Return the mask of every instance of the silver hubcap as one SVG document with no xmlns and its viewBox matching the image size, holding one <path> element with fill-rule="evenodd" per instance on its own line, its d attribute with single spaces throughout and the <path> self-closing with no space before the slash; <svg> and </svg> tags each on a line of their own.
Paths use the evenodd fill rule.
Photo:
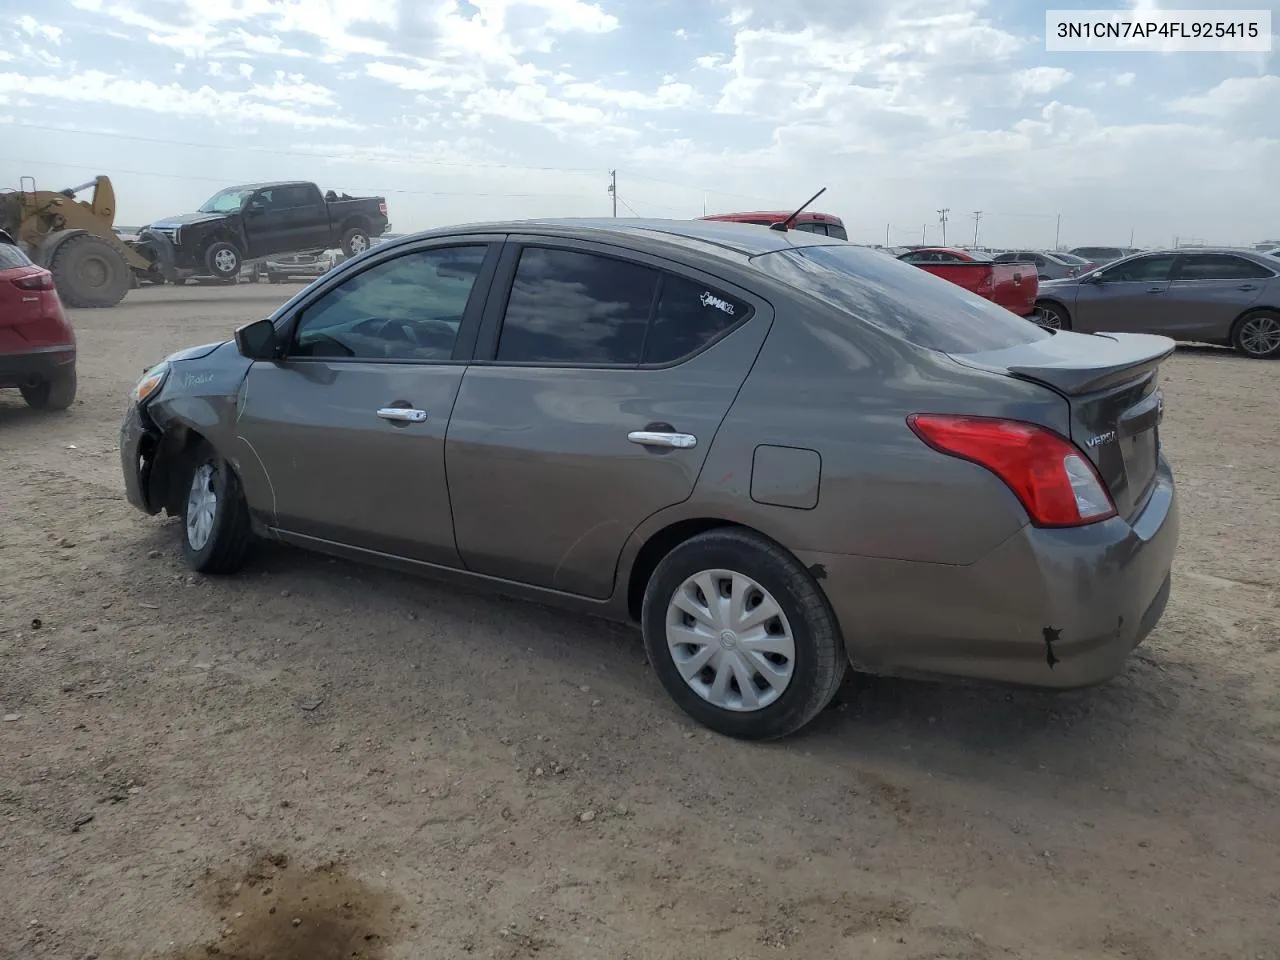
<svg viewBox="0 0 1280 960">
<path fill-rule="evenodd" d="M 350 245 L 353 253 L 360 253 L 365 251 L 368 246 L 368 239 L 362 235 L 356 235 L 351 240 Z"/>
<path fill-rule="evenodd" d="M 740 712 L 761 710 L 776 701 L 787 688 L 794 674 L 795 646 L 792 630 L 782 609 L 769 592 L 747 576 L 728 570 L 706 570 L 687 579 L 674 593 L 667 609 L 666 634 L 670 656 L 685 681 L 698 695 L 719 708 Z"/>
<path fill-rule="evenodd" d="M 1266 355 L 1280 348 L 1280 320 L 1269 316 L 1260 316 L 1249 319 L 1242 325 L 1239 338 L 1242 349 L 1249 354 L 1258 355 Z"/>
<path fill-rule="evenodd" d="M 199 551 L 207 544 L 212 534 L 217 505 L 217 495 L 214 489 L 215 472 L 212 463 L 204 463 L 198 467 L 194 474 L 189 492 L 186 513 L 186 534 L 188 542 L 192 549 Z"/>
<path fill-rule="evenodd" d="M 1061 318 L 1055 312 L 1037 307 L 1035 311 L 1035 319 L 1038 324 L 1047 329 L 1057 330 L 1062 328 L 1062 323 Z"/>
<path fill-rule="evenodd" d="M 234 251 L 228 249 L 224 249 L 217 252 L 214 257 L 214 263 L 218 270 L 223 273 L 230 273 L 236 268 L 238 259 Z"/>
</svg>

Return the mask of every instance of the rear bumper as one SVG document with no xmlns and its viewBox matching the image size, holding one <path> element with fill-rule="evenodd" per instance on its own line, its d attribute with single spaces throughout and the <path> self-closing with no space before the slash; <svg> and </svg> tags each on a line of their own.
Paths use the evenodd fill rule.
<svg viewBox="0 0 1280 960">
<path fill-rule="evenodd" d="M 76 360 L 76 349 L 73 344 L 38 348 L 13 354 L 0 354 L 0 387 L 15 387 L 44 382 L 69 367 L 73 368 Z"/>
<path fill-rule="evenodd" d="M 872 673 L 963 677 L 1041 687 L 1074 688 L 1101 682 L 1119 673 L 1132 650 L 1145 639 L 1162 616 L 1170 591 L 1170 572 L 1178 538 L 1179 512 L 1172 472 L 1162 459 L 1153 489 L 1140 513 L 1129 521 L 1116 518 L 1081 528 L 1053 530 L 1027 526 L 981 560 L 965 566 L 884 560 L 818 553 L 798 554 L 806 566 L 821 564 L 820 582 L 838 617 L 853 666 Z"/>
</svg>

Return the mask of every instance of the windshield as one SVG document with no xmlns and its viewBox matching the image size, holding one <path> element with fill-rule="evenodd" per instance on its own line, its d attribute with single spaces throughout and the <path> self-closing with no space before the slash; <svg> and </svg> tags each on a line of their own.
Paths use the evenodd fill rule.
<svg viewBox="0 0 1280 960">
<path fill-rule="evenodd" d="M 1051 255 L 1058 260 L 1066 263 L 1070 265 L 1083 265 L 1088 263 L 1089 261 L 1082 257 L 1069 253 L 1059 252 Z"/>
<path fill-rule="evenodd" d="M 238 212 L 247 198 L 252 195 L 254 189 L 242 188 L 230 188 L 216 194 L 198 208 L 198 212 L 211 213 L 225 213 Z"/>
<path fill-rule="evenodd" d="M 948 353 L 965 354 L 1035 342 L 1052 336 L 1035 324 L 959 286 L 912 266 L 853 245 L 820 245 L 783 249 L 751 258 L 753 263 L 770 275 L 842 311 L 850 325 L 869 325 L 918 346 Z"/>
</svg>

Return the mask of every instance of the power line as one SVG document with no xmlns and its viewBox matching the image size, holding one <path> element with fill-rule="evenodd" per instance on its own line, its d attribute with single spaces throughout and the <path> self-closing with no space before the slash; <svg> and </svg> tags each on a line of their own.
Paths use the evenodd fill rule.
<svg viewBox="0 0 1280 960">
<path fill-rule="evenodd" d="M 617 197 L 618 202 L 622 203 L 635 217 L 639 218 L 643 216 L 629 203 L 623 198 Z"/>
<path fill-rule="evenodd" d="M 56 126 L 14 121 L 0 126 L 8 126 L 55 132 L 76 134 L 145 143 L 180 146 L 202 149 L 229 150 L 239 152 L 246 151 L 272 155 L 299 157 L 318 160 L 346 160 L 350 158 L 308 151 L 286 150 L 248 145 L 217 144 L 133 135 L 97 130 L 77 130 Z M 464 168 L 482 168 L 591 174 L 598 174 L 598 168 L 583 168 L 523 165 L 499 163 L 451 161 L 390 157 L 376 158 L 376 162 L 399 163 L 421 166 L 442 166 Z"/>
<path fill-rule="evenodd" d="M 470 197 L 516 199 L 587 199 L 583 194 L 510 193 L 454 192 L 397 189 L 378 187 L 350 187 L 354 191 L 386 195 L 409 195 L 439 197 Z M 229 179 L 182 174 L 172 174 L 148 171 L 114 169 L 114 173 L 119 174 L 180 180 L 208 182 L 223 185 L 234 185 Z M 42 166 L 85 171 L 98 171 L 98 167 L 49 161 L 22 159 L 10 157 L 0 157 L 0 162 L 7 162 L 29 166 Z"/>
</svg>

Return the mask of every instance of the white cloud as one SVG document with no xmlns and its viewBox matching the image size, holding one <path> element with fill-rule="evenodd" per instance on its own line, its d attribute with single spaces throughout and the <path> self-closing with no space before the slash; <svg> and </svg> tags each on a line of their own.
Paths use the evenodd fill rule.
<svg viewBox="0 0 1280 960">
<path fill-rule="evenodd" d="M 1214 117 L 1259 105 L 1267 105 L 1273 117 L 1280 116 L 1280 76 L 1265 75 L 1254 77 L 1235 77 L 1227 79 L 1203 94 L 1178 98 L 1171 105 L 1175 110 Z"/>
<path fill-rule="evenodd" d="M 0 73 L 0 94 L 17 93 L 43 99 L 56 99 L 82 103 L 109 104 L 164 114 L 199 118 L 216 117 L 235 117 L 242 120 L 255 120 L 304 128 L 355 128 L 354 122 L 332 115 L 312 115 L 293 109 L 290 105 L 297 102 L 323 103 L 319 91 L 323 89 L 306 83 L 278 82 L 269 87 L 256 86 L 245 92 L 219 90 L 207 85 L 192 89 L 173 83 L 161 85 L 151 81 L 129 79 L 91 70 L 68 77 L 49 76 L 31 77 L 13 73 Z"/>
<path fill-rule="evenodd" d="M 29 15 L 24 15 L 18 19 L 17 23 L 21 30 L 30 36 L 44 39 L 57 45 L 61 43 L 64 32 L 60 27 L 42 24 Z"/>
<path fill-rule="evenodd" d="M 1072 78 L 1071 72 L 1060 67 L 1038 66 L 1016 72 L 1013 76 L 1013 83 L 1022 92 L 1030 94 L 1045 94 L 1069 82 Z"/>
<path fill-rule="evenodd" d="M 688 107 L 694 103 L 697 95 L 695 89 L 686 83 L 667 80 L 652 94 L 636 91 L 610 89 L 595 83 L 570 83 L 562 88 L 563 96 L 573 100 L 586 100 L 631 110 L 657 110 Z"/>
</svg>

